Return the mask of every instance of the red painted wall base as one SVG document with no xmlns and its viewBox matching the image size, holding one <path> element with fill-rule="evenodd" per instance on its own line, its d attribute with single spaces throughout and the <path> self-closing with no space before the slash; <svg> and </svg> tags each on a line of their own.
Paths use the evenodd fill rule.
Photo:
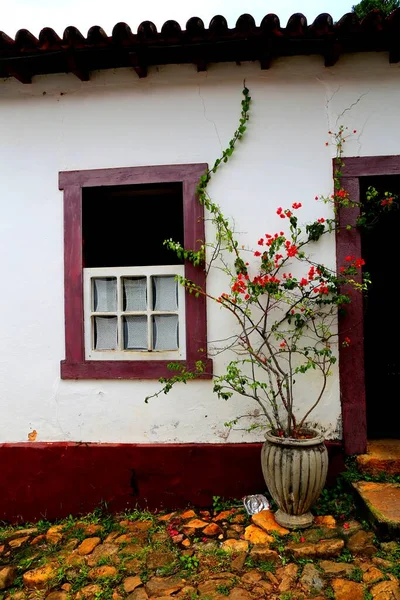
<svg viewBox="0 0 400 600">
<path fill-rule="evenodd" d="M 105 502 L 112 513 L 135 507 L 154 509 L 175 509 L 189 506 L 206 507 L 212 505 L 212 497 L 216 495 L 226 498 L 240 498 L 245 495 L 266 492 L 260 465 L 260 444 L 159 444 L 155 445 L 62 443 L 19 443 L 15 444 L 0 444 L 0 460 L 2 475 L 2 488 L 0 496 L 0 520 L 12 523 L 21 523 L 44 519 L 54 520 L 71 514 L 75 516 L 92 511 Z M 330 459 L 330 482 L 344 467 L 341 443 L 327 442 Z"/>
</svg>

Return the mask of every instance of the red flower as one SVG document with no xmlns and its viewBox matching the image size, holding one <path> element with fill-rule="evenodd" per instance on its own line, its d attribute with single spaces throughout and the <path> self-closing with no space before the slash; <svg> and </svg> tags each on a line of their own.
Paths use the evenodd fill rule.
<svg viewBox="0 0 400 600">
<path fill-rule="evenodd" d="M 344 347 L 348 347 L 351 343 L 351 339 L 349 337 L 345 337 L 345 338 L 342 343 L 343 348 Z"/>
<path fill-rule="evenodd" d="M 280 213 L 280 218 L 285 218 L 285 214 L 283 212 L 281 215 Z"/>
<path fill-rule="evenodd" d="M 286 347 L 286 343 L 287 342 L 283 341 L 280 343 L 280 347 L 282 348 Z"/>
<path fill-rule="evenodd" d="M 257 243 L 259 244 L 257 245 L 263 246 L 264 244 L 264 239 L 262 238 L 260 238 Z"/>
<path fill-rule="evenodd" d="M 308 280 L 307 279 L 303 277 L 300 282 L 299 285 L 302 286 L 302 287 L 307 285 L 308 284 Z"/>
<path fill-rule="evenodd" d="M 327 295 L 329 293 L 329 289 L 327 285 L 323 282 L 322 281 L 319 287 L 315 287 L 313 291 L 317 294 L 323 295 L 323 294 Z"/>
<path fill-rule="evenodd" d="M 365 261 L 361 258 L 357 258 L 359 259 L 356 259 L 355 264 L 357 268 L 361 268 L 364 264 L 365 266 Z"/>
<path fill-rule="evenodd" d="M 248 295 L 247 293 L 244 297 L 245 300 L 248 300 L 250 297 L 249 293 Z"/>
<path fill-rule="evenodd" d="M 315 196 L 315 197 L 316 202 L 319 198 L 318 196 Z"/>
<path fill-rule="evenodd" d="M 300 540 L 301 543 L 304 543 L 306 541 L 304 537 L 301 537 Z"/>
<path fill-rule="evenodd" d="M 350 527 L 349 523 L 347 522 L 346 521 L 343 525 L 344 530 L 345 529 L 349 529 Z"/>
<path fill-rule="evenodd" d="M 295 202 L 292 204 L 292 208 L 294 209 L 298 209 L 302 207 L 302 204 L 300 203 Z"/>
<path fill-rule="evenodd" d="M 291 210 L 290 212 L 287 208 L 287 210 L 285 210 L 285 213 L 288 218 L 290 218 L 292 215 Z"/>
<path fill-rule="evenodd" d="M 280 207 L 279 207 L 276 212 L 279 216 L 283 211 L 284 210 Z"/>
<path fill-rule="evenodd" d="M 290 244 L 286 244 L 287 252 L 288 257 L 293 257 L 297 255 L 298 249 L 296 245 L 292 244 L 288 243 Z"/>
<path fill-rule="evenodd" d="M 318 223 L 324 223 L 325 221 L 325 219 L 323 218 L 319 218 L 318 221 Z"/>
<path fill-rule="evenodd" d="M 354 134 L 358 132 L 357 131 L 355 128 L 353 131 Z"/>
<path fill-rule="evenodd" d="M 254 256 L 258 257 L 262 255 L 261 254 L 259 251 L 255 251 L 254 254 Z"/>
<path fill-rule="evenodd" d="M 345 257 L 346 262 L 351 262 L 356 259 L 355 258 L 355 257 L 350 255 L 349 255 Z"/>
<path fill-rule="evenodd" d="M 325 142 L 325 146 L 328 146 L 329 144 L 329 142 Z"/>
</svg>

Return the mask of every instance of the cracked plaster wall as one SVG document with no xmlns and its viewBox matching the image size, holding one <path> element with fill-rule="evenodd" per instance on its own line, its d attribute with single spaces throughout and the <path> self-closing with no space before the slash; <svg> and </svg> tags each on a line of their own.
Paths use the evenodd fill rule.
<svg viewBox="0 0 400 600">
<path fill-rule="evenodd" d="M 0 382 L 0 403 L 2 419 L 0 441 L 25 441 L 30 430 L 37 430 L 37 441 L 154 442 L 226 442 L 223 423 L 247 409 L 240 398 L 226 402 L 213 397 L 210 382 L 200 382 L 178 388 L 172 393 L 144 404 L 144 396 L 159 389 L 157 382 L 123 381 L 59 381 L 59 363 L 64 356 L 62 195 L 57 186 L 58 172 L 64 170 L 192 162 L 213 162 L 234 131 L 238 120 L 243 79 L 251 91 L 253 102 L 248 133 L 230 164 L 219 172 L 209 189 L 213 197 L 234 220 L 243 244 L 253 244 L 264 233 L 281 229 L 282 224 L 275 213 L 276 207 L 302 201 L 304 219 L 329 215 L 329 208 L 313 201 L 316 194 L 329 194 L 332 187 L 331 161 L 334 149 L 325 147 L 328 130 L 343 124 L 359 133 L 347 144 L 346 155 L 400 154 L 400 66 L 389 65 L 386 53 L 343 56 L 335 67 L 326 70 L 319 57 L 299 57 L 277 60 L 269 71 L 260 71 L 258 64 L 212 65 L 207 73 L 196 73 L 192 66 L 170 66 L 152 69 L 147 79 L 139 80 L 129 69 L 94 73 L 90 82 L 84 84 L 69 75 L 37 76 L 29 87 L 12 80 L 0 81 L 0 198 L 3 206 L 0 230 L 2 264 Z M 331 378 L 325 398 L 313 416 L 326 428 L 328 437 L 337 437 L 340 430 L 340 407 L 337 369 Z M 226 316 L 214 305 L 208 307 L 209 340 L 223 338 L 230 326 Z M 262 435 L 231 433 L 229 442 L 255 441 Z M 333 239 L 322 248 L 323 259 L 335 265 Z M 310 403 L 310 389 L 298 388 L 301 405 Z M 213 278 L 209 283 L 212 293 L 225 291 L 220 280 Z M 215 358 L 215 372 L 219 371 L 223 358 Z"/>
</svg>

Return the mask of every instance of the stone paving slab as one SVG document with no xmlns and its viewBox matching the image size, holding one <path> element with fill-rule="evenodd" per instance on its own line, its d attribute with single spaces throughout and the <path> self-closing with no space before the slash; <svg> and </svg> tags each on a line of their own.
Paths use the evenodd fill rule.
<svg viewBox="0 0 400 600">
<path fill-rule="evenodd" d="M 382 440 L 370 440 L 368 443 L 367 454 L 360 455 L 356 458 L 358 469 L 362 472 L 376 477 L 384 473 L 388 476 L 400 475 L 400 439 L 384 439 Z"/>
<path fill-rule="evenodd" d="M 400 532 L 400 485 L 392 483 L 381 483 L 365 481 L 353 482 L 353 486 L 366 506 L 370 517 L 377 527 L 384 526 L 393 533 Z"/>
</svg>

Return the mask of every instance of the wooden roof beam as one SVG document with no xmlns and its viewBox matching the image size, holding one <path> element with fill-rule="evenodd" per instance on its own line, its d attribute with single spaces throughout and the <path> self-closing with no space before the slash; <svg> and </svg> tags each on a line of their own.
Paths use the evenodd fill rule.
<svg viewBox="0 0 400 600">
<path fill-rule="evenodd" d="M 70 51 L 65 52 L 65 57 L 67 72 L 71 72 L 73 74 L 82 81 L 90 81 L 90 73 L 88 69 L 82 65 L 82 63 L 74 52 Z"/>
<path fill-rule="evenodd" d="M 32 84 L 32 75 L 23 65 L 19 64 L 13 64 L 17 61 L 10 62 L 6 62 L 5 67 L 11 77 L 13 77 L 19 81 L 24 84 Z"/>
<path fill-rule="evenodd" d="M 325 46 L 324 55 L 324 59 L 325 67 L 331 67 L 335 65 L 339 59 L 342 51 L 341 45 L 336 39 L 332 39 L 327 41 Z"/>
<path fill-rule="evenodd" d="M 132 67 L 138 76 L 139 78 L 143 78 L 147 77 L 148 70 L 146 62 L 141 54 L 132 50 L 131 52 L 128 52 L 129 61 Z"/>
</svg>

